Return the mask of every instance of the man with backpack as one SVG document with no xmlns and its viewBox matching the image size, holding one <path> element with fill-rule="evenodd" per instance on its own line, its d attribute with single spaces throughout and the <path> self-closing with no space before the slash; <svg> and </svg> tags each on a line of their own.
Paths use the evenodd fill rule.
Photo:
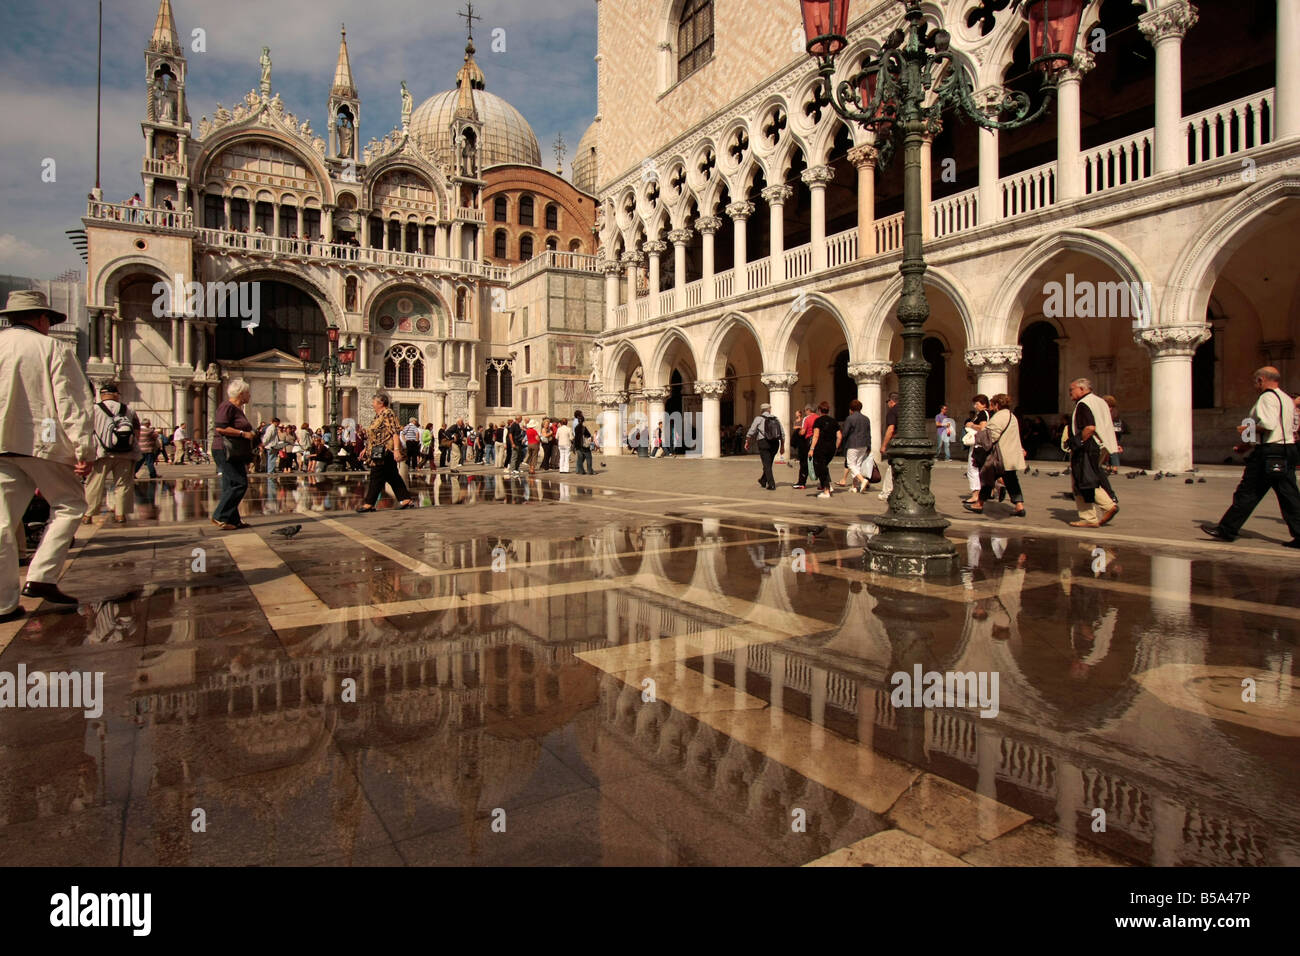
<svg viewBox="0 0 1300 956">
<path fill-rule="evenodd" d="M 762 464 L 762 474 L 758 480 L 759 486 L 769 490 L 776 490 L 776 485 L 772 471 L 772 464 L 775 457 L 784 450 L 784 435 L 781 423 L 772 413 L 770 404 L 765 403 L 760 406 L 760 412 L 746 434 L 744 447 L 748 452 L 751 440 L 756 440 Z"/>
<path fill-rule="evenodd" d="M 99 512 L 107 491 L 116 523 L 124 523 L 131 503 L 135 465 L 139 460 L 138 437 L 140 426 L 138 417 L 121 401 L 117 384 L 110 381 L 104 383 L 99 390 L 100 399 L 94 406 L 92 412 L 95 457 L 86 491 L 86 512 L 82 520 L 83 524 L 90 524 Z"/>
</svg>

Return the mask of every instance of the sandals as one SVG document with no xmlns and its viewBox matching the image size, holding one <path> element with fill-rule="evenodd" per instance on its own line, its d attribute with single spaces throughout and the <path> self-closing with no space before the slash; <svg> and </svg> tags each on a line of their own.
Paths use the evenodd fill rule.
<svg viewBox="0 0 1300 956">
<path fill-rule="evenodd" d="M 407 510 L 415 506 L 415 502 L 413 499 L 409 499 L 403 503 L 401 503 L 397 506 L 397 510 Z"/>
<path fill-rule="evenodd" d="M 355 511 L 358 513 L 372 513 L 377 509 L 373 506 L 367 506 L 363 505 L 356 508 Z"/>
</svg>

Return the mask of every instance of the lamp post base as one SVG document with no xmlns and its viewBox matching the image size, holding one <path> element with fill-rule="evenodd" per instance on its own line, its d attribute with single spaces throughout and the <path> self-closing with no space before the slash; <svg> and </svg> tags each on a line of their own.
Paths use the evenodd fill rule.
<svg viewBox="0 0 1300 956">
<path fill-rule="evenodd" d="M 937 525 L 917 528 L 914 520 L 892 521 L 888 515 L 874 519 L 881 532 L 872 538 L 866 548 L 868 569 L 873 572 L 903 577 L 943 578 L 955 576 L 960 568 L 957 548 L 942 535 L 949 522 L 940 518 Z"/>
</svg>

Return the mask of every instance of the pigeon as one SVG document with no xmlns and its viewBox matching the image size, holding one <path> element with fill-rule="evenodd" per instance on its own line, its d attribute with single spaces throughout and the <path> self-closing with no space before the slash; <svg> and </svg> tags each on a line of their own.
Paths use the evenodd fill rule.
<svg viewBox="0 0 1300 956">
<path fill-rule="evenodd" d="M 1185 484 L 1194 484 L 1194 479 L 1189 477 L 1185 479 Z"/>
<path fill-rule="evenodd" d="M 1160 473 L 1158 473 L 1154 475 L 1154 480 L 1161 480 L 1164 476 Z"/>
<path fill-rule="evenodd" d="M 1035 477 L 1039 476 L 1039 469 L 1033 469 L 1032 474 Z"/>
<path fill-rule="evenodd" d="M 1206 483 L 1206 478 L 1202 477 L 1197 478 L 1197 483 Z"/>
<path fill-rule="evenodd" d="M 1148 474 L 1146 470 L 1141 470 L 1137 473 L 1141 476 L 1145 476 Z"/>
<path fill-rule="evenodd" d="M 283 537 L 286 539 L 291 539 L 302 529 L 302 524 L 298 524 L 276 529 L 272 533 Z"/>
<path fill-rule="evenodd" d="M 1166 471 L 1164 474 L 1165 477 L 1176 477 L 1175 473 L 1174 473 L 1170 471 Z"/>
<path fill-rule="evenodd" d="M 1137 478 L 1137 474 L 1138 473 L 1134 472 L 1127 475 L 1126 474 L 1126 478 L 1130 480 Z"/>
</svg>

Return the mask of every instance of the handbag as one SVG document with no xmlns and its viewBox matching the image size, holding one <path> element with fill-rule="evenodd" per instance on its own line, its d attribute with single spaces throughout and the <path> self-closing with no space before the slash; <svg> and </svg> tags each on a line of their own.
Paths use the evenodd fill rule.
<svg viewBox="0 0 1300 956">
<path fill-rule="evenodd" d="M 228 436 L 223 439 L 225 445 L 227 461 L 232 464 L 245 464 L 250 463 L 254 460 L 253 445 L 252 441 L 242 436 L 233 437 Z"/>
</svg>

